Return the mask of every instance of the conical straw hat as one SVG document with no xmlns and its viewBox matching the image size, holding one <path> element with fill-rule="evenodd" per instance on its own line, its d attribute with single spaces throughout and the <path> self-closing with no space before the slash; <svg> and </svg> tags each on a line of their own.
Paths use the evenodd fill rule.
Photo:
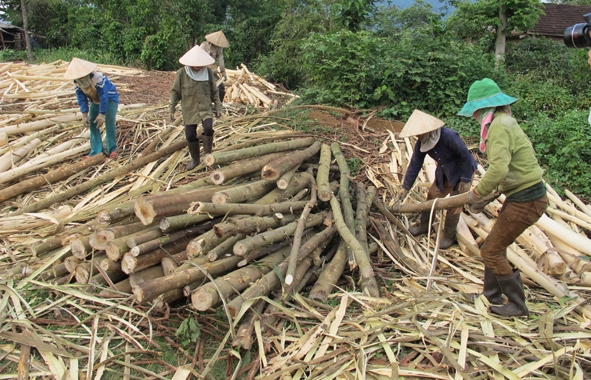
<svg viewBox="0 0 591 380">
<path fill-rule="evenodd" d="M 180 63 L 186 66 L 197 67 L 204 67 L 215 63 L 215 60 L 203 49 L 199 45 L 195 45 L 195 46 L 184 54 L 179 60 Z"/>
<path fill-rule="evenodd" d="M 230 46 L 228 41 L 225 36 L 222 30 L 219 30 L 219 31 L 209 34 L 205 36 L 206 40 L 215 45 L 223 48 L 227 48 Z"/>
<path fill-rule="evenodd" d="M 415 136 L 433 131 L 444 126 L 445 124 L 443 121 L 436 118 L 419 110 L 415 109 L 413 113 L 398 136 L 402 138 L 406 137 Z"/>
<path fill-rule="evenodd" d="M 71 61 L 66 71 L 63 76 L 64 78 L 73 80 L 81 78 L 89 74 L 97 68 L 97 64 L 81 59 L 74 57 Z"/>
</svg>

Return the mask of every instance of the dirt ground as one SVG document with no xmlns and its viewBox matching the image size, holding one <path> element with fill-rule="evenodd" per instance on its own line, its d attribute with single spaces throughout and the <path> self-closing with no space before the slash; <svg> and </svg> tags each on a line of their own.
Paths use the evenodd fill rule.
<svg viewBox="0 0 591 380">
<path fill-rule="evenodd" d="M 146 71 L 143 75 L 127 76 L 120 75 L 111 79 L 116 84 L 119 94 L 120 101 L 124 104 L 130 104 L 145 103 L 149 105 L 158 105 L 168 103 L 170 96 L 169 96 L 175 77 L 175 72 L 155 71 Z"/>
</svg>

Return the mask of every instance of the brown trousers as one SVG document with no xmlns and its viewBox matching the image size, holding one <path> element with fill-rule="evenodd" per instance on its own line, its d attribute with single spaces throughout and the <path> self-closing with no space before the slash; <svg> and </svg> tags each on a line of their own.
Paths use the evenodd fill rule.
<svg viewBox="0 0 591 380">
<path fill-rule="evenodd" d="M 445 177 L 444 181 L 443 186 L 444 191 L 442 193 L 434 181 L 429 190 L 427 196 L 427 200 L 431 200 L 437 198 L 444 198 L 449 194 L 452 196 L 459 195 L 458 191 L 452 187 L 449 181 Z M 447 216 L 456 215 L 462 213 L 463 207 L 452 209 L 447 210 Z"/>
<path fill-rule="evenodd" d="M 535 223 L 543 214 L 547 206 L 548 202 L 546 195 L 545 195 L 534 201 L 521 203 L 515 202 L 505 202 L 491 231 L 480 249 L 481 256 L 485 263 L 492 271 L 496 276 L 507 276 L 513 274 L 513 268 L 507 258 L 507 247 L 513 243 L 527 228 Z"/>
</svg>

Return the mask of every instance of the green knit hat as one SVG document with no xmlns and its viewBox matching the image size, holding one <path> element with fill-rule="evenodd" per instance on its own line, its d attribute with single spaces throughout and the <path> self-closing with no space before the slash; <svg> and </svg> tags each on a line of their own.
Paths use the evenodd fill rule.
<svg viewBox="0 0 591 380">
<path fill-rule="evenodd" d="M 468 93 L 468 100 L 458 114 L 463 116 L 472 117 L 475 111 L 479 109 L 507 105 L 514 103 L 517 99 L 504 94 L 493 80 L 485 77 L 484 79 L 474 82 L 471 86 Z"/>
</svg>

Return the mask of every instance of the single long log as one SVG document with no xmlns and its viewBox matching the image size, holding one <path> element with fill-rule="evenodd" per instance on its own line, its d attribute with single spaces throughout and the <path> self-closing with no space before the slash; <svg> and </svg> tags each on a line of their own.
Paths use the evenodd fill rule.
<svg viewBox="0 0 591 380">
<path fill-rule="evenodd" d="M 238 267 L 242 267 L 253 261 L 263 257 L 265 257 L 274 252 L 292 243 L 288 240 L 286 240 L 281 242 L 272 244 L 272 245 L 251 251 L 247 255 L 243 256 L 243 260 L 238 263 Z M 310 232 L 308 230 L 306 233 Z"/>
<path fill-rule="evenodd" d="M 156 229 L 148 230 L 141 234 L 130 237 L 126 242 L 129 248 L 131 249 L 139 245 L 162 237 L 163 233 L 159 226 L 156 226 Z"/>
<path fill-rule="evenodd" d="M 159 248 L 138 257 L 133 255 L 129 252 L 125 253 L 121 261 L 120 266 L 122 271 L 127 274 L 131 274 L 161 263 L 162 259 L 178 253 L 185 250 L 187 245 L 191 241 L 190 237 L 176 242 L 174 244 L 170 244 L 165 247 Z"/>
<path fill-rule="evenodd" d="M 107 288 L 103 289 L 99 292 L 99 296 L 111 298 L 126 297 L 131 294 L 131 287 L 129 278 L 126 278 L 114 284 L 115 289 Z"/>
<path fill-rule="evenodd" d="M 71 249 L 72 255 L 81 260 L 85 258 L 90 252 L 92 248 L 89 242 L 90 234 L 85 236 L 81 236 L 71 242 Z"/>
<path fill-rule="evenodd" d="M 99 224 L 104 225 L 108 225 L 119 221 L 126 218 L 126 217 L 133 216 L 135 212 L 134 208 L 135 200 L 119 204 L 119 203 L 98 211 L 96 218 Z"/>
<path fill-rule="evenodd" d="M 99 229 L 99 230 L 89 237 L 89 243 L 91 247 L 97 250 L 106 250 L 108 242 L 124 236 L 132 235 L 133 234 L 144 230 L 147 227 L 140 222 L 134 222 L 136 223 L 124 224 L 122 225 Z"/>
<path fill-rule="evenodd" d="M 296 215 L 291 214 L 278 217 L 277 215 L 264 217 L 244 217 L 242 216 L 231 218 L 222 223 L 216 224 L 213 228 L 216 235 L 221 238 L 225 238 L 239 234 L 249 234 L 256 231 L 264 231 L 269 229 L 281 227 L 291 223 L 296 220 Z"/>
<path fill-rule="evenodd" d="M 306 188 L 310 186 L 310 181 L 313 177 L 308 173 L 296 173 L 292 179 L 285 190 L 276 189 L 272 191 L 268 194 L 256 201 L 255 204 L 266 204 L 279 203 L 287 200 L 291 200 L 294 196 Z"/>
<path fill-rule="evenodd" d="M 289 184 L 291 180 L 295 174 L 300 165 L 298 165 L 291 170 L 285 173 L 277 180 L 276 185 L 278 189 L 285 190 Z"/>
<path fill-rule="evenodd" d="M 193 214 L 228 215 L 254 215 L 256 216 L 271 215 L 278 213 L 291 213 L 294 211 L 298 211 L 303 209 L 307 203 L 306 201 L 288 202 L 268 204 L 265 205 L 261 204 L 225 203 L 221 204 L 208 203 L 204 202 L 196 202 L 189 208 L 188 213 Z"/>
<path fill-rule="evenodd" d="M 293 242 L 286 273 L 285 281 L 286 285 L 291 285 L 293 281 L 296 270 L 296 266 L 298 261 L 298 257 L 302 239 L 306 225 L 306 221 L 311 211 L 317 205 L 317 189 L 315 181 L 312 178 L 311 193 L 311 200 L 308 202 L 298 220 L 296 229 L 294 235 Z"/>
<path fill-rule="evenodd" d="M 285 153 L 272 153 L 260 157 L 256 157 L 248 160 L 235 162 L 228 166 L 211 172 L 210 177 L 211 180 L 214 184 L 219 185 L 233 178 L 256 172 L 262 169 L 268 163 L 283 156 Z"/>
<path fill-rule="evenodd" d="M 107 285 L 109 281 L 112 283 L 116 283 L 121 281 L 125 279 L 125 274 L 120 270 L 115 270 L 105 271 L 103 275 L 103 273 L 98 273 L 96 274 L 88 280 L 88 283 L 92 285 L 97 286 Z M 106 275 L 110 281 L 105 278 L 105 274 Z"/>
<path fill-rule="evenodd" d="M 236 332 L 236 336 L 232 342 L 232 347 L 239 347 L 242 349 L 250 350 L 252 346 L 253 334 L 255 327 L 255 322 L 260 319 L 260 316 L 266 304 L 265 300 L 261 299 L 256 302 L 246 314 Z"/>
<path fill-rule="evenodd" d="M 254 157 L 259 157 L 263 155 L 308 147 L 314 143 L 315 139 L 311 137 L 306 138 L 267 144 L 263 145 L 259 145 L 254 147 L 241 149 L 228 152 L 215 152 L 204 157 L 204 162 L 207 166 L 227 164 L 227 163 Z"/>
<path fill-rule="evenodd" d="M 347 262 L 347 247 L 345 242 L 341 239 L 336 252 L 330 263 L 326 265 L 309 294 L 309 298 L 325 302 L 328 300 L 328 296 L 332 291 L 340 278 L 343 272 Z"/>
<path fill-rule="evenodd" d="M 213 195 L 223 189 L 232 188 L 230 187 L 212 187 L 208 188 L 198 189 L 181 193 L 176 192 L 172 193 L 168 192 L 155 196 L 143 197 L 139 197 L 135 202 L 134 208 L 136 216 L 145 225 L 151 224 L 156 217 L 160 217 L 176 215 L 185 213 L 192 203 L 200 201 L 205 202 L 211 202 Z"/>
<path fill-rule="evenodd" d="M 469 198 L 469 193 L 468 192 L 446 198 L 438 198 L 423 202 L 414 204 L 409 204 L 395 205 L 390 208 L 390 211 L 394 213 L 416 213 L 425 212 L 433 210 L 448 210 L 464 206 L 466 204 L 470 203 Z M 437 203 L 433 209 L 433 203 Z"/>
<path fill-rule="evenodd" d="M 24 213 L 40 211 L 56 203 L 72 198 L 76 195 L 89 190 L 124 175 L 145 165 L 186 147 L 188 141 L 182 140 L 147 156 L 134 160 L 130 163 L 113 170 L 100 176 L 68 189 L 59 193 L 54 194 L 39 201 L 26 206 L 14 212 L 13 215 L 19 215 Z"/>
<path fill-rule="evenodd" d="M 188 257 L 185 249 L 180 252 L 171 256 L 167 256 L 162 258 L 161 263 L 163 270 L 165 276 L 169 275 L 174 274 L 177 268 L 182 264 L 187 261 Z"/>
<path fill-rule="evenodd" d="M 196 215 L 184 214 L 182 215 L 178 215 L 167 217 L 162 218 L 160 222 L 160 227 L 162 231 L 166 233 L 190 227 L 203 222 L 210 220 L 209 215 Z"/>
<path fill-rule="evenodd" d="M 227 254 L 232 254 L 232 249 L 234 244 L 240 240 L 245 238 L 245 234 L 237 234 L 237 235 L 229 238 L 217 246 L 209 250 L 207 257 L 209 261 L 215 261 Z"/>
<path fill-rule="evenodd" d="M 245 255 L 250 251 L 262 247 L 270 245 L 274 243 L 285 239 L 293 235 L 297 227 L 297 222 L 291 222 L 285 226 L 269 231 L 261 233 L 252 237 L 248 237 L 236 243 L 233 249 L 234 254 L 241 256 Z M 312 214 L 306 222 L 306 228 L 314 227 L 323 223 L 325 217 L 324 213 Z"/>
<path fill-rule="evenodd" d="M 129 275 L 130 284 L 133 293 L 133 287 L 138 285 L 146 281 L 149 281 L 155 279 L 162 278 L 164 274 L 161 265 L 155 265 L 155 266 L 148 268 L 138 272 Z"/>
<path fill-rule="evenodd" d="M 373 297 L 379 297 L 379 291 L 371 263 L 368 254 L 363 247 L 351 232 L 346 224 L 345 224 L 339 203 L 334 194 L 330 202 L 336 225 L 341 236 L 346 243 L 348 245 L 352 248 L 357 264 L 358 264 L 362 282 L 361 286 L 363 294 Z"/>
<path fill-rule="evenodd" d="M 265 180 L 277 180 L 282 175 L 303 162 L 317 154 L 320 151 L 321 143 L 317 141 L 309 147 L 305 149 L 293 152 L 285 156 L 266 165 L 263 168 L 261 172 L 261 178 Z"/>
<path fill-rule="evenodd" d="M 211 228 L 212 223 L 206 223 L 201 225 L 200 225 L 172 233 L 172 234 L 143 243 L 130 249 L 130 254 L 135 257 L 139 256 L 175 242 L 189 238 L 189 241 L 196 235 L 204 233 L 207 230 Z"/>
<path fill-rule="evenodd" d="M 225 241 L 229 237 L 223 238 L 218 237 L 213 229 L 208 231 L 195 238 L 188 244 L 187 249 L 188 258 L 192 258 L 205 255 L 212 249 Z"/>
<path fill-rule="evenodd" d="M 202 261 L 197 261 L 195 265 L 200 265 L 176 274 L 161 277 L 132 286 L 132 290 L 137 302 L 141 304 L 152 300 L 162 294 L 175 289 L 180 289 L 190 283 L 207 278 L 203 271 L 213 276 L 228 272 L 234 268 L 240 259 L 236 255 L 228 258 L 212 262 L 208 262 L 206 257 L 202 257 Z"/>
<path fill-rule="evenodd" d="M 208 283 L 199 287 L 192 293 L 191 298 L 192 305 L 199 311 L 204 311 L 216 306 L 221 302 L 222 298 L 227 299 L 236 292 L 240 292 L 269 272 L 278 264 L 282 262 L 289 253 L 291 247 L 286 247 L 262 259 L 256 263 L 236 270 L 216 279 L 213 283 Z"/>
<path fill-rule="evenodd" d="M 329 184 L 329 169 L 331 158 L 331 148 L 326 144 L 322 144 L 320 153 L 319 166 L 317 172 L 316 180 L 318 188 L 318 198 L 323 201 L 326 202 L 330 201 L 332 194 Z"/>
<path fill-rule="evenodd" d="M 331 144 L 331 149 L 339 167 L 340 171 L 339 194 L 343 211 L 343 218 L 346 225 L 352 234 L 354 231 L 355 218 L 349 189 L 350 179 L 351 179 L 350 170 L 346 161 L 340 149 L 339 143 L 335 143 Z M 351 247 L 347 245 L 347 255 L 349 268 L 352 272 L 358 265 L 355 256 Z"/>
<path fill-rule="evenodd" d="M 1 190 L 0 191 L 0 202 L 13 198 L 21 194 L 33 191 L 34 190 L 46 185 L 55 183 L 69 177 L 90 167 L 100 164 L 105 160 L 105 156 L 101 154 L 90 157 L 89 159 L 79 161 L 75 163 L 61 167 L 46 174 L 39 175 L 33 178 L 22 181 Z"/>
<path fill-rule="evenodd" d="M 367 192 L 363 183 L 360 182 L 356 184 L 356 189 L 357 207 L 356 212 L 355 235 L 357 240 L 358 240 L 365 251 L 368 252 L 367 234 L 366 230 L 368 222 L 368 213 L 369 209 L 366 201 Z"/>
<path fill-rule="evenodd" d="M 258 181 L 252 182 L 229 189 L 216 192 L 211 198 L 211 202 L 215 204 L 232 203 L 239 203 L 244 202 L 261 197 L 276 187 L 276 182 L 271 180 L 262 180 Z"/>
</svg>

